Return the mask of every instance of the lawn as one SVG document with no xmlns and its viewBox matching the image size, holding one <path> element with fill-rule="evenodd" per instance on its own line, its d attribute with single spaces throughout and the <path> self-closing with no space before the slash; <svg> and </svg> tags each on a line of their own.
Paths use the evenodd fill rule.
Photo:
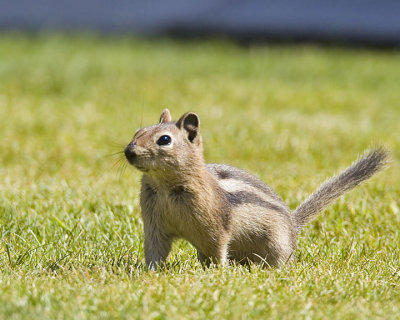
<svg viewBox="0 0 400 320">
<path fill-rule="evenodd" d="M 224 41 L 137 40 L 124 37 L 113 37 L 1 34 L 0 42 L 0 319 L 282 319 L 303 318 L 307 319 L 400 318 L 400 174 L 398 160 L 400 152 L 400 56 L 398 52 L 311 46 L 274 46 L 262 45 L 243 47 Z M 362 151 L 372 145 L 383 144 L 392 151 L 393 162 L 387 170 L 337 201 L 302 231 L 294 262 L 280 269 L 265 270 L 254 265 L 249 268 L 238 266 L 204 269 L 196 262 L 194 249 L 184 241 L 176 242 L 164 271 L 148 272 L 144 266 L 143 235 L 139 203 L 140 174 L 120 160 L 120 152 L 138 127 L 155 124 L 164 107 L 169 107 L 174 118 L 189 110 L 200 115 L 206 162 L 228 163 L 250 171 L 272 186 L 293 209 L 328 177 L 349 165 Z"/>
</svg>

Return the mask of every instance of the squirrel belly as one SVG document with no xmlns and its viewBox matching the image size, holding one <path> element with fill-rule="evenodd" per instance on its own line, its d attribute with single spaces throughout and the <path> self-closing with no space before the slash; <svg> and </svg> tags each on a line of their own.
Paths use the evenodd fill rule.
<svg viewBox="0 0 400 320">
<path fill-rule="evenodd" d="M 300 229 L 333 201 L 384 168 L 388 161 L 389 155 L 385 149 L 377 148 L 367 152 L 340 174 L 328 180 L 304 202 L 292 212 L 275 192 L 261 180 L 243 170 L 223 164 L 205 164 L 203 157 L 203 147 L 200 132 L 200 120 L 195 113 L 187 113 L 174 123 L 169 112 L 166 108 L 162 113 L 158 124 L 139 129 L 124 151 L 128 162 L 143 172 L 140 201 L 144 230 L 144 244 L 146 264 L 150 269 L 154 270 L 165 261 L 170 251 L 173 239 L 182 238 L 190 242 L 197 250 L 198 259 L 204 264 L 215 263 L 224 265 L 230 260 L 246 263 L 251 261 L 268 266 L 278 266 L 290 260 L 296 247 L 296 239 Z"/>
</svg>

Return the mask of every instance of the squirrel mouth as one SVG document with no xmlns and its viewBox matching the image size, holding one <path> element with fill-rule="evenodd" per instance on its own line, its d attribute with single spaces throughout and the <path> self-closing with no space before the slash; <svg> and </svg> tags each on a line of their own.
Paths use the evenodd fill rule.
<svg viewBox="0 0 400 320">
<path fill-rule="evenodd" d="M 124 149 L 124 153 L 127 160 L 131 165 L 135 165 L 135 161 L 137 157 L 136 152 L 132 149 L 131 149 L 129 145 Z"/>
<path fill-rule="evenodd" d="M 149 170 L 141 165 L 140 164 L 140 156 L 138 156 L 136 150 L 129 145 L 125 148 L 124 153 L 126 158 L 129 164 L 133 166 L 140 171 L 145 172 L 146 172 Z"/>
<path fill-rule="evenodd" d="M 148 169 L 144 167 L 139 164 L 134 160 L 130 159 L 128 159 L 128 162 L 138 170 L 143 172 L 147 172 L 148 170 Z"/>
<path fill-rule="evenodd" d="M 136 165 L 134 165 L 135 168 L 142 172 L 144 172 L 144 173 L 149 171 L 149 170 L 143 167 Z"/>
</svg>

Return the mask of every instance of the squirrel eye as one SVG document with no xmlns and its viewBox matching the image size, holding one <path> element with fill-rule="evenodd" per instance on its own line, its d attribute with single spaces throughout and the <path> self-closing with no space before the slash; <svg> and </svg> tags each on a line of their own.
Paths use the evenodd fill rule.
<svg viewBox="0 0 400 320">
<path fill-rule="evenodd" d="M 171 137 L 167 135 L 164 135 L 162 136 L 158 139 L 156 143 L 161 146 L 166 145 L 172 144 L 171 143 L 172 140 Z"/>
</svg>

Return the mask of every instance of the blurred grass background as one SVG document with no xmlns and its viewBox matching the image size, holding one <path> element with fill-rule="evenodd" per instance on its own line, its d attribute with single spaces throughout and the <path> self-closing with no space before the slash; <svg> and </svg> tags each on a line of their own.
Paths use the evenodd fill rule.
<svg viewBox="0 0 400 320">
<path fill-rule="evenodd" d="M 1 34 L 0 46 L 0 319 L 105 318 L 181 319 L 186 318 L 242 319 L 249 318 L 395 318 L 400 316 L 399 271 L 400 212 L 399 135 L 400 105 L 400 54 L 396 52 L 312 46 L 278 46 L 256 45 L 244 47 L 218 40 L 185 42 L 171 39 L 141 40 L 124 37 L 115 37 Z M 336 202 L 302 232 L 294 264 L 278 270 L 263 270 L 254 265 L 250 270 L 238 266 L 204 270 L 196 263 L 194 248 L 182 241 L 177 242 L 169 259 L 169 269 L 158 273 L 148 273 L 144 267 L 142 226 L 138 201 L 140 174 L 132 168 L 124 168 L 114 153 L 122 150 L 138 127 L 154 124 L 165 106 L 170 109 L 174 118 L 189 110 L 200 115 L 206 162 L 228 163 L 252 172 L 274 188 L 293 209 L 326 178 L 348 165 L 366 148 L 374 144 L 384 144 L 392 151 L 394 160 L 388 170 Z"/>
</svg>

